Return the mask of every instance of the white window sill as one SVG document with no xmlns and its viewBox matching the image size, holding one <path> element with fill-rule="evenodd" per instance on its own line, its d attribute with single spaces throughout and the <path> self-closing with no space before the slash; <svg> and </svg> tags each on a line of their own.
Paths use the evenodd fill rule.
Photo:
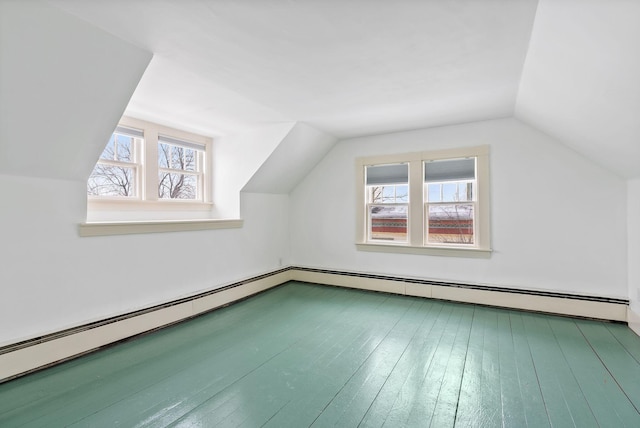
<svg viewBox="0 0 640 428">
<path fill-rule="evenodd" d="M 152 201 L 135 199 L 117 198 L 100 198 L 88 197 L 87 203 L 88 211 L 146 211 L 150 210 L 167 211 L 209 211 L 213 208 L 213 203 L 187 200 L 164 200 Z"/>
<path fill-rule="evenodd" d="M 492 251 L 491 249 L 470 248 L 456 247 L 434 247 L 412 246 L 397 244 L 360 243 L 356 243 L 357 250 L 361 251 L 395 253 L 442 256 L 476 258 L 490 258 Z"/>
<path fill-rule="evenodd" d="M 241 228 L 243 225 L 243 219 L 207 219 L 205 220 L 173 220 L 151 221 L 129 221 L 107 222 L 93 222 L 81 223 L 79 226 L 79 233 L 80 237 L 101 236 L 132 234 L 155 233 L 220 229 Z"/>
</svg>

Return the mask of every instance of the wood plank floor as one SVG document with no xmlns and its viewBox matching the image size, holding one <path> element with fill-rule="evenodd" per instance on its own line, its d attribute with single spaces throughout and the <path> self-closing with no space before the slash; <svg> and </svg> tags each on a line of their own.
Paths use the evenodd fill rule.
<svg viewBox="0 0 640 428">
<path fill-rule="evenodd" d="M 547 427 L 640 427 L 640 339 L 624 325 L 574 319 L 292 282 L 237 304 L 41 372 L 0 385 L 0 426 L 58 427 L 63 426 L 85 426 L 326 427 L 330 426 L 445 427 Z"/>
</svg>

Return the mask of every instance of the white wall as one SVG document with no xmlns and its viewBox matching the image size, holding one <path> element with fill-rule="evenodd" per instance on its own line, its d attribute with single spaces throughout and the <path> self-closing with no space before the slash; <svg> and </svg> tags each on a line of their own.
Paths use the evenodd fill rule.
<svg viewBox="0 0 640 428">
<path fill-rule="evenodd" d="M 244 228 L 238 229 L 79 238 L 77 230 L 78 223 L 84 220 L 86 184 L 82 182 L 0 175 L 0 186 L 3 190 L 3 207 L 0 213 L 0 344 L 123 313 L 216 287 L 277 268 L 281 258 L 286 259 L 287 195 L 243 194 Z"/>
<path fill-rule="evenodd" d="M 640 2 L 623 0 L 538 0 L 535 21 L 529 42 L 515 105 L 515 116 L 542 131 L 554 136 L 567 145 L 621 175 L 631 178 L 639 176 L 638 160 L 640 156 L 640 127 L 637 119 L 640 109 L 640 54 L 638 47 L 640 36 Z"/>
<path fill-rule="evenodd" d="M 215 164 L 213 170 L 214 185 L 213 190 L 213 197 L 215 201 L 214 218 L 237 218 L 240 213 L 240 191 L 261 166 L 265 162 L 295 125 L 294 123 L 277 123 L 244 133 L 232 134 L 215 140 L 213 153 Z"/>
<path fill-rule="evenodd" d="M 640 179 L 633 179 L 628 181 L 627 185 L 628 201 L 627 199 L 628 209 L 628 271 L 629 293 L 631 316 L 629 322 L 631 327 L 640 335 Z"/>
<path fill-rule="evenodd" d="M 152 54 L 92 26 L 41 1 L 0 2 L 0 174 L 47 177 L 77 180 L 86 180 L 122 114 L 128 101 L 151 58 Z"/>
<path fill-rule="evenodd" d="M 318 130 L 305 123 L 297 122 L 255 173 L 243 187 L 241 191 L 288 194 L 327 153 L 337 141 L 335 137 Z"/>
<path fill-rule="evenodd" d="M 625 181 L 575 153 L 548 137 L 514 119 L 492 121 L 359 138 L 341 141 L 291 193 L 291 245 L 292 263 L 297 265 L 490 284 L 501 286 L 555 290 L 563 292 L 627 298 L 626 205 Z M 492 246 L 494 251 L 490 259 L 476 259 L 399 254 L 360 252 L 355 249 L 355 157 L 477 145 L 488 143 L 491 147 Z"/>
</svg>

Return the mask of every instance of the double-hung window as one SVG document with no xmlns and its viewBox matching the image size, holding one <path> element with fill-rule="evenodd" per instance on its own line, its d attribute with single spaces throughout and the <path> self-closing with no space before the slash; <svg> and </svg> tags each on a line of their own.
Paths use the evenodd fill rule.
<svg viewBox="0 0 640 428">
<path fill-rule="evenodd" d="M 121 122 L 114 131 L 95 166 L 87 184 L 88 203 L 89 209 L 98 211 L 147 210 L 160 211 L 168 209 L 189 211 L 194 210 L 202 211 L 211 209 L 211 139 L 206 137 L 148 122 L 130 118 L 122 118 Z"/>
<path fill-rule="evenodd" d="M 474 245 L 475 241 L 476 187 L 476 156 L 458 159 L 430 160 L 424 162 L 425 178 L 424 186 L 425 196 L 425 203 L 426 235 L 425 239 L 427 244 L 436 244 Z"/>
<path fill-rule="evenodd" d="M 407 227 L 409 200 L 408 163 L 398 163 L 397 164 L 373 165 L 367 167 L 366 183 L 367 203 L 367 228 L 368 240 L 375 241 L 408 242 Z"/>
<path fill-rule="evenodd" d="M 142 130 L 122 126 L 118 126 L 111 136 L 98 161 L 88 181 L 87 190 L 89 196 L 98 197 L 113 197 L 136 198 L 140 191 L 141 155 L 142 145 L 144 141 L 144 135 Z"/>
<path fill-rule="evenodd" d="M 466 148 L 364 158 L 357 159 L 358 198 L 357 237 L 358 248 L 366 250 L 412 252 L 442 255 L 489 255 L 490 243 L 488 146 Z"/>
<path fill-rule="evenodd" d="M 158 139 L 158 198 L 165 199 L 202 200 L 204 171 L 204 163 L 206 148 L 204 144 L 195 143 L 161 135 Z"/>
</svg>

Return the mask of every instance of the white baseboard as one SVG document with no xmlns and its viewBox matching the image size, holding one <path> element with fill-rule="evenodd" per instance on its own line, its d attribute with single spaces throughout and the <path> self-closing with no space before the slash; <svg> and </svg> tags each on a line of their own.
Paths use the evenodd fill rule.
<svg viewBox="0 0 640 428">
<path fill-rule="evenodd" d="M 290 267 L 249 279 L 199 295 L 122 316 L 11 345 L 0 348 L 0 383 L 33 371 L 79 356 L 124 339 L 178 322 L 242 299 L 292 280 L 336 286 L 461 302 L 566 315 L 626 322 L 640 336 L 640 315 L 630 310 L 627 302 L 617 299 L 603 299 L 585 296 L 573 296 L 556 293 L 541 293 L 530 291 L 437 282 L 412 278 L 403 278 L 338 271 L 331 271 L 299 267 Z"/>
<path fill-rule="evenodd" d="M 4 352 L 0 354 L 0 383 L 38 369 L 49 366 L 92 351 L 121 340 L 184 320 L 244 298 L 284 283 L 290 280 L 290 271 L 286 269 L 271 275 L 264 275 L 231 287 L 225 288 L 179 303 L 163 306 L 156 309 L 122 318 L 111 322 L 95 326 L 87 326 L 69 331 L 65 335 L 56 334 L 47 339 L 34 341 L 23 346 L 10 346 L 3 348 Z"/>
<path fill-rule="evenodd" d="M 639 336 L 640 336 L 640 313 L 633 311 L 629 306 L 628 311 L 627 319 L 628 325 L 631 329 L 633 331 Z"/>
<path fill-rule="evenodd" d="M 590 300 L 582 296 L 561 295 L 557 293 L 547 293 L 551 295 L 535 294 L 522 290 L 506 289 L 502 291 L 495 288 L 487 289 L 458 286 L 431 284 L 427 281 L 419 282 L 408 282 L 401 278 L 397 278 L 325 271 L 314 269 L 297 268 L 292 271 L 292 280 L 308 282 L 406 295 L 516 309 L 606 320 L 626 322 L 628 304 L 621 302 L 598 300 L 594 298 Z"/>
</svg>

